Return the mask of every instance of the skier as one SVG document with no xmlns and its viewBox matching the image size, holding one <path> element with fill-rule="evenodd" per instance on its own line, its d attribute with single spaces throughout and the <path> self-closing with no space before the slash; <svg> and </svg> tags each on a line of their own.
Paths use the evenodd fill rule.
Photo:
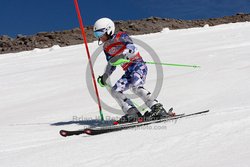
<svg viewBox="0 0 250 167">
<path fill-rule="evenodd" d="M 121 65 L 121 66 L 125 72 L 119 80 L 115 84 L 110 91 L 111 95 L 115 98 L 125 114 L 114 124 L 118 124 L 136 121 L 139 118 L 143 117 L 158 118 L 167 117 L 169 113 L 167 113 L 162 104 L 152 97 L 150 92 L 143 87 L 146 79 L 147 71 L 147 67 L 141 56 L 139 52 L 133 43 L 132 39 L 124 32 L 119 32 L 115 34 L 115 24 L 111 19 L 107 18 L 101 18 L 95 22 L 93 29 L 94 31 L 94 35 L 98 40 L 99 45 L 103 44 L 103 49 L 108 63 L 106 67 L 105 71 L 103 75 L 98 77 L 97 81 L 100 86 L 103 87 L 107 85 L 106 81 L 116 68 L 116 66 Z M 151 111 L 144 114 L 144 117 L 138 110 L 131 101 L 131 100 L 122 93 L 130 88 L 131 88 L 132 92 L 139 96 L 151 110 Z"/>
</svg>

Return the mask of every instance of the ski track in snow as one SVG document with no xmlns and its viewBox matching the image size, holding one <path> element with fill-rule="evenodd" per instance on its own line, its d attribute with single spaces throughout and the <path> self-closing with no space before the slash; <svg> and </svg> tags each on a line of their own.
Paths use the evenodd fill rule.
<svg viewBox="0 0 250 167">
<path fill-rule="evenodd" d="M 0 109 L 1 113 L 0 122 L 0 164 L 4 167 L 31 167 L 45 166 L 49 167 L 110 166 L 143 166 L 147 167 L 156 166 L 194 167 L 198 166 L 213 167 L 229 166 L 234 167 L 248 167 L 250 163 L 250 86 L 250 23 L 246 22 L 209 27 L 180 30 L 171 30 L 165 29 L 159 33 L 136 36 L 132 37 L 144 41 L 154 49 L 159 56 L 162 62 L 186 64 L 196 64 L 202 67 L 197 69 L 178 67 L 163 67 L 164 73 L 164 83 L 158 98 L 167 108 L 173 106 L 176 113 L 190 113 L 203 110 L 210 109 L 209 113 L 203 115 L 186 118 L 175 121 L 167 122 L 95 136 L 89 136 L 85 135 L 62 138 L 58 133 L 60 129 L 76 130 L 99 122 L 95 120 L 98 115 L 98 108 L 89 94 L 86 84 L 86 77 L 87 59 L 83 45 L 78 45 L 61 48 L 57 47 L 46 49 L 36 49 L 32 51 L 0 55 Z M 156 79 L 155 74 L 157 69 L 152 65 L 148 65 L 149 71 L 145 87 L 150 90 L 154 90 Z M 102 53 L 98 58 L 94 66 L 96 76 L 101 75 L 106 64 Z M 100 95 L 103 101 L 114 107 L 118 107 L 114 99 L 108 94 L 107 90 L 99 88 Z M 112 83 L 122 75 L 119 68 L 111 77 Z M 73 121 L 74 116 L 81 118 L 93 118 L 93 122 L 83 121 Z M 98 46 L 96 41 L 88 45 L 92 54 Z M 142 49 L 141 54 L 147 62 L 153 59 Z M 121 116 L 104 111 L 104 116 Z M 139 103 L 139 99 L 134 100 Z"/>
</svg>

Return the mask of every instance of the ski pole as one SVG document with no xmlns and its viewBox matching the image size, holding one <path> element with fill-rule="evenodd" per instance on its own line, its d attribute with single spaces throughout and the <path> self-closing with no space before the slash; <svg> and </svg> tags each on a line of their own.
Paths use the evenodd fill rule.
<svg viewBox="0 0 250 167">
<path fill-rule="evenodd" d="M 172 64 L 168 63 L 154 62 L 147 61 L 144 63 L 148 64 L 152 64 L 161 65 L 169 66 L 184 67 L 186 67 L 199 68 L 201 67 L 197 65 L 193 65 L 181 64 Z"/>
</svg>

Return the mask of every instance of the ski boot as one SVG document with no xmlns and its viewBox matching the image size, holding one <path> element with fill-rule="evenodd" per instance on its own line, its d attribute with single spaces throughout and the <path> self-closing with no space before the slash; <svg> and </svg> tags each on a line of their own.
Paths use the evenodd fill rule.
<svg viewBox="0 0 250 167">
<path fill-rule="evenodd" d="M 126 114 L 123 116 L 117 121 L 116 121 L 113 123 L 114 125 L 127 123 L 134 122 L 138 121 L 139 123 L 141 119 L 142 121 L 142 115 L 138 110 L 136 107 L 131 107 L 133 108 L 128 109 L 127 114 Z"/>
<path fill-rule="evenodd" d="M 164 109 L 162 104 L 160 103 L 158 103 L 156 104 L 151 107 L 151 111 L 150 112 L 146 112 L 144 115 L 144 120 L 148 121 L 151 120 L 155 120 L 164 118 L 168 117 L 173 116 L 176 114 L 172 112 L 173 109 L 171 108 L 168 113 L 165 109 Z"/>
</svg>

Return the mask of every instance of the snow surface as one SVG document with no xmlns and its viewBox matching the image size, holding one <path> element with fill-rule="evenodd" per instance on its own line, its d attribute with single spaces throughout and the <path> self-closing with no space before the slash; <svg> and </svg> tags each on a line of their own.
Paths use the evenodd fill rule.
<svg viewBox="0 0 250 167">
<path fill-rule="evenodd" d="M 162 62 L 201 65 L 199 69 L 179 67 L 164 67 L 164 84 L 158 99 L 168 108 L 173 106 L 177 113 L 190 113 L 203 110 L 211 109 L 209 114 L 179 120 L 175 122 L 162 123 L 123 131 L 96 136 L 89 136 L 85 135 L 63 138 L 58 133 L 60 129 L 79 129 L 94 124 L 99 121 L 74 121 L 73 118 L 86 119 L 95 119 L 99 115 L 98 108 L 88 91 L 86 84 L 87 57 L 83 45 L 79 45 L 61 48 L 57 46 L 47 49 L 36 49 L 31 51 L 12 54 L 0 55 L 0 167 L 43 167 L 116 166 L 142 166 L 149 167 L 153 166 L 186 167 L 219 167 L 223 166 L 238 167 L 248 167 L 250 163 L 250 47 L 250 22 L 223 25 L 212 27 L 195 28 L 182 30 L 171 30 L 165 29 L 159 33 L 137 36 L 133 37 L 144 41 L 156 51 Z M 149 71 L 145 87 L 150 90 L 154 89 L 156 81 L 154 65 L 148 65 Z M 113 107 L 119 107 L 106 90 L 99 87 L 100 95 L 103 101 Z M 98 58 L 94 67 L 96 76 L 102 74 L 106 62 L 103 53 Z M 152 59 L 145 50 L 141 49 L 144 60 L 151 61 Z M 112 83 L 120 76 L 122 71 L 118 69 L 112 77 Z M 88 44 L 92 53 L 98 46 L 96 42 Z M 104 116 L 120 116 L 105 111 Z"/>
</svg>

